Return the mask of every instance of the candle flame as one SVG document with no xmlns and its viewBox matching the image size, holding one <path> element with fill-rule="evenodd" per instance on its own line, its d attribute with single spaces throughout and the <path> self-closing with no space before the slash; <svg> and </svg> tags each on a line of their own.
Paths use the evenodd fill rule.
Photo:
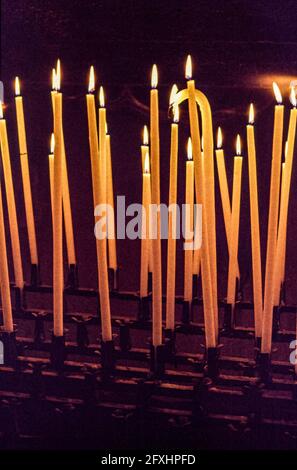
<svg viewBox="0 0 297 470">
<path fill-rule="evenodd" d="M 3 119 L 3 104 L 1 100 L 0 101 L 0 119 Z"/>
<path fill-rule="evenodd" d="M 291 87 L 290 97 L 290 101 L 293 107 L 296 107 L 296 96 L 294 87 Z"/>
<path fill-rule="evenodd" d="M 169 101 L 169 105 L 172 106 L 174 105 L 176 95 L 178 91 L 178 88 L 176 84 L 174 84 L 171 89 L 170 97 Z"/>
<path fill-rule="evenodd" d="M 190 55 L 189 56 L 188 54 L 186 63 L 185 76 L 187 80 L 188 80 L 192 78 L 192 60 Z"/>
<path fill-rule="evenodd" d="M 221 127 L 218 127 L 217 136 L 217 147 L 219 150 L 222 146 L 222 132 Z"/>
<path fill-rule="evenodd" d="M 55 78 L 56 76 L 55 83 L 55 87 L 56 91 L 59 91 L 61 86 L 61 69 L 60 58 L 59 60 L 58 58 L 56 67 L 56 71 Z"/>
<path fill-rule="evenodd" d="M 176 105 L 174 107 L 174 115 L 173 119 L 174 123 L 178 123 L 179 121 L 179 107 L 180 106 Z"/>
<path fill-rule="evenodd" d="M 20 95 L 20 84 L 19 77 L 16 77 L 15 80 L 15 94 L 16 96 Z"/>
<path fill-rule="evenodd" d="M 55 144 L 55 138 L 54 133 L 51 134 L 50 147 L 50 153 L 53 154 L 54 154 Z"/>
<path fill-rule="evenodd" d="M 250 104 L 249 113 L 249 124 L 254 124 L 254 108 L 253 103 Z"/>
<path fill-rule="evenodd" d="M 236 140 L 236 155 L 239 155 L 237 156 L 241 155 L 241 141 L 240 136 L 238 133 Z"/>
<path fill-rule="evenodd" d="M 151 81 L 151 87 L 153 88 L 157 88 L 158 84 L 158 73 L 156 64 L 154 64 L 152 68 Z"/>
<path fill-rule="evenodd" d="M 146 174 L 150 172 L 150 165 L 149 156 L 149 152 L 147 151 L 145 155 L 144 164 L 144 173 L 146 173 Z"/>
<path fill-rule="evenodd" d="M 146 125 L 144 125 L 143 132 L 143 145 L 148 145 L 149 141 L 148 129 Z"/>
<path fill-rule="evenodd" d="M 192 160 L 193 157 L 192 152 L 192 142 L 191 137 L 188 138 L 187 147 L 187 156 L 188 160 Z"/>
<path fill-rule="evenodd" d="M 100 86 L 99 95 L 99 103 L 101 108 L 104 108 L 105 106 L 105 102 L 104 91 L 102 86 Z"/>
<path fill-rule="evenodd" d="M 95 79 L 94 68 L 92 65 L 90 68 L 89 78 L 89 82 L 88 91 L 89 93 L 93 93 L 95 89 Z"/>
<path fill-rule="evenodd" d="M 282 102 L 282 96 L 279 88 L 276 82 L 273 82 L 273 89 L 275 97 L 276 100 L 278 104 L 281 104 Z"/>
<path fill-rule="evenodd" d="M 57 89 L 56 78 L 56 71 L 54 67 L 52 70 L 52 90 L 56 90 Z"/>
</svg>

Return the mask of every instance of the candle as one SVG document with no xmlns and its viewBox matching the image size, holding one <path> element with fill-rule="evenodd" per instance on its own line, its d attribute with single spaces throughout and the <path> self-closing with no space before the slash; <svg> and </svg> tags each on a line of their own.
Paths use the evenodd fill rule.
<svg viewBox="0 0 297 470">
<path fill-rule="evenodd" d="M 167 257 L 167 270 L 166 293 L 166 329 L 173 330 L 175 325 L 175 293 L 176 271 L 176 234 L 177 216 L 176 212 L 177 194 L 177 178 L 178 156 L 178 133 L 179 111 L 178 104 L 173 108 L 174 110 L 173 122 L 171 126 L 170 163 L 169 199 L 168 204 L 169 208 L 168 221 L 168 234 Z M 173 103 L 177 90 L 176 85 L 173 85 L 170 97 L 170 104 Z"/>
<path fill-rule="evenodd" d="M 94 68 L 91 67 L 90 72 L 89 91 L 86 98 L 87 102 L 88 125 L 89 133 L 89 140 L 90 152 L 92 175 L 92 179 L 95 222 L 98 221 L 98 218 L 96 210 L 97 205 L 103 203 L 104 196 L 101 194 L 102 188 L 100 185 L 100 178 L 98 138 L 96 120 L 96 111 L 94 93 L 95 85 Z M 106 247 L 106 236 L 100 239 L 96 238 L 97 261 L 98 279 L 98 287 L 100 298 L 101 323 L 102 333 L 102 338 L 104 342 L 112 340 L 111 318 L 109 292 Z"/>
<path fill-rule="evenodd" d="M 233 306 L 235 303 L 237 262 L 238 252 L 238 242 L 239 232 L 240 212 L 241 186 L 242 165 L 241 148 L 240 138 L 238 134 L 236 144 L 236 153 L 238 155 L 234 157 L 233 187 L 232 192 L 232 205 L 230 231 L 230 253 L 229 260 L 228 279 L 227 302 Z"/>
<path fill-rule="evenodd" d="M 3 322 L 3 327 L 4 331 L 8 333 L 12 333 L 14 329 L 13 326 L 13 322 L 11 301 L 10 290 L 9 275 L 7 257 L 6 239 L 3 213 L 2 192 L 0 186 L 0 257 L 1 261 L 0 266 L 0 275 L 1 297 L 2 306 Z"/>
<path fill-rule="evenodd" d="M 114 207 L 113 179 L 112 172 L 111 146 L 110 140 L 110 136 L 107 132 L 106 137 L 106 155 L 107 187 L 107 202 L 109 209 L 107 213 L 108 217 L 108 251 L 109 257 L 108 259 L 109 263 L 109 267 L 115 271 L 117 270 L 117 258 L 116 247 L 115 230 Z"/>
<path fill-rule="evenodd" d="M 140 298 L 147 297 L 148 293 L 148 271 L 149 249 L 149 227 L 150 193 L 151 178 L 150 174 L 149 157 L 148 150 L 146 156 L 144 163 L 143 171 L 142 188 L 142 227 L 141 250 L 141 262 L 140 285 Z"/>
<path fill-rule="evenodd" d="M 279 88 L 274 81 L 273 86 L 276 99 L 278 104 L 275 106 L 274 125 L 273 139 L 272 158 L 271 170 L 270 191 L 268 227 L 266 261 L 264 300 L 262 335 L 261 352 L 267 354 L 271 353 L 272 335 L 273 305 L 274 272 L 277 235 L 277 230 L 279 206 L 280 173 L 281 165 L 282 142 L 283 136 L 283 124 L 284 108 L 282 104 L 282 97 Z"/>
<path fill-rule="evenodd" d="M 255 148 L 254 123 L 254 107 L 251 103 L 249 113 L 249 123 L 247 126 L 247 137 L 248 159 L 249 182 L 250 204 L 251 230 L 252 258 L 253 286 L 254 315 L 255 327 L 255 334 L 256 338 L 260 338 L 262 335 L 262 320 L 263 302 L 262 279 L 261 256 L 261 250 L 259 224 L 258 192 L 257 177 L 256 149 Z"/>
<path fill-rule="evenodd" d="M 63 243 L 62 210 L 62 152 L 62 95 L 57 87 L 57 92 L 54 97 L 54 132 L 55 138 L 53 184 L 53 303 L 54 325 L 54 336 L 63 336 Z M 58 82 L 56 86 L 60 86 Z"/>
<path fill-rule="evenodd" d="M 52 221 L 53 219 L 53 214 L 54 186 L 54 156 L 55 140 L 54 133 L 51 134 L 50 148 L 50 152 L 48 156 L 49 164 L 49 170 L 50 190 L 51 206 L 52 216 Z"/>
<path fill-rule="evenodd" d="M 0 133 L 1 149 L 3 169 L 8 212 L 10 232 L 12 251 L 14 270 L 15 283 L 16 287 L 22 289 L 24 285 L 21 251 L 20 246 L 18 223 L 15 200 L 14 190 L 11 167 L 6 121 L 3 117 L 3 111 L 2 104 L 0 101 Z"/>
<path fill-rule="evenodd" d="M 186 163 L 186 181 L 185 204 L 186 213 L 185 218 L 185 232 L 184 255 L 184 300 L 192 303 L 193 281 L 193 249 L 188 246 L 192 246 L 193 240 L 193 232 L 194 222 L 193 218 L 194 190 L 194 163 L 192 159 L 192 147 L 191 138 L 188 139 L 187 156 L 188 159 Z"/>
<path fill-rule="evenodd" d="M 281 203 L 280 210 L 276 253 L 275 268 L 274 304 L 278 305 L 279 298 L 280 286 L 283 278 L 285 267 L 286 241 L 287 223 L 291 180 L 293 161 L 295 141 L 297 112 L 296 105 L 296 98 L 294 88 L 291 88 L 290 100 L 293 107 L 290 112 L 290 116 L 287 143 L 285 155 L 286 168 L 282 179 Z"/>
<path fill-rule="evenodd" d="M 222 148 L 222 132 L 219 126 L 217 134 L 217 148 L 215 152 L 216 154 L 217 169 L 218 171 L 219 183 L 221 198 L 223 213 L 225 228 L 226 235 L 228 247 L 229 257 L 230 255 L 230 236 L 231 214 L 231 208 L 226 170 L 225 163 L 224 152 Z M 237 260 L 237 266 L 236 275 L 239 280 L 239 276 L 240 278 L 238 262 Z"/>
<path fill-rule="evenodd" d="M 36 237 L 34 217 L 33 209 L 29 167 L 28 158 L 26 136 L 23 103 L 23 99 L 20 93 L 20 83 L 18 77 L 15 78 L 15 98 L 17 122 L 18 136 L 22 178 L 25 207 L 25 211 L 28 235 L 29 245 L 31 264 L 38 265 L 38 259 Z"/>
<path fill-rule="evenodd" d="M 160 173 L 159 150 L 159 115 L 158 92 L 157 88 L 158 80 L 157 68 L 155 64 L 152 70 L 150 98 L 150 122 L 151 144 L 152 198 L 152 204 L 159 205 L 160 203 Z M 153 290 L 152 294 L 153 316 L 153 333 L 152 337 L 153 345 L 158 347 L 162 342 L 162 276 L 161 253 L 161 248 L 160 211 L 157 211 L 157 236 L 152 240 L 153 254 Z"/>
<path fill-rule="evenodd" d="M 142 169 L 142 173 L 144 170 L 144 165 L 145 161 L 146 153 L 149 152 L 149 138 L 148 129 L 146 125 L 145 125 L 143 129 L 143 143 L 141 146 L 141 153 Z M 153 261 L 152 244 L 152 240 L 149 240 L 149 250 L 148 269 L 150 273 L 152 273 L 153 267 Z M 150 195 L 151 193 L 151 187 L 150 189 Z"/>
</svg>

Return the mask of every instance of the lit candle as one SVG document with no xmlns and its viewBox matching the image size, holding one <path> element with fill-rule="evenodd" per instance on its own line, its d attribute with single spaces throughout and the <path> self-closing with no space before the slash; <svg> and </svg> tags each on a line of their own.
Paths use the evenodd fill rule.
<svg viewBox="0 0 297 470">
<path fill-rule="evenodd" d="M 186 181 L 185 204 L 186 211 L 185 220 L 185 233 L 184 256 L 184 300 L 192 303 L 193 281 L 193 248 L 189 249 L 189 245 L 193 244 L 193 232 L 194 222 L 193 218 L 194 190 L 194 163 L 192 159 L 192 147 L 191 138 L 188 139 L 187 156 L 188 159 L 186 163 Z"/>
<path fill-rule="evenodd" d="M 92 66 L 90 70 L 89 92 L 86 99 L 87 101 L 88 126 L 89 132 L 89 140 L 92 175 L 94 209 L 98 205 L 103 203 L 104 198 L 103 193 L 101 195 L 102 188 L 100 184 L 100 168 L 97 127 L 96 122 L 96 111 L 94 94 L 95 86 L 94 68 Z M 102 338 L 104 342 L 112 340 L 111 316 L 110 309 L 109 289 L 107 264 L 106 241 L 106 236 L 102 239 L 96 238 L 97 259 L 98 281 L 98 287 L 100 299 L 101 324 L 102 330 Z M 95 210 L 95 222 L 98 221 Z M 105 203 L 106 201 L 106 194 L 105 196 Z"/>
<path fill-rule="evenodd" d="M 279 198 L 280 180 L 283 128 L 284 107 L 282 104 L 282 97 L 279 88 L 274 81 L 273 86 L 276 99 L 278 104 L 275 107 L 272 158 L 271 170 L 270 191 L 269 210 L 268 227 L 265 276 L 264 303 L 263 315 L 262 334 L 261 352 L 267 354 L 271 353 L 272 337 L 273 304 L 274 274 L 277 235 L 277 230 L 279 210 Z"/>
<path fill-rule="evenodd" d="M 261 250 L 259 224 L 258 190 L 257 179 L 257 169 L 255 144 L 254 127 L 254 107 L 251 103 L 249 113 L 249 123 L 247 126 L 247 137 L 248 159 L 249 181 L 250 205 L 251 229 L 252 259 L 253 283 L 254 318 L 255 324 L 255 334 L 256 338 L 260 338 L 262 335 L 262 320 L 263 302 L 262 279 L 261 256 Z"/>
<path fill-rule="evenodd" d="M 232 205 L 230 231 L 230 253 L 229 260 L 228 279 L 227 302 L 233 306 L 235 303 L 237 262 L 238 252 L 239 223 L 240 219 L 240 210 L 241 188 L 242 163 L 240 138 L 238 134 L 236 144 L 236 155 L 234 159 L 233 187 L 232 192 Z"/>
<path fill-rule="evenodd" d="M 157 68 L 155 64 L 152 70 L 150 100 L 150 117 L 151 149 L 151 161 L 152 183 L 152 204 L 159 205 L 160 203 L 160 184 L 159 139 L 159 115 L 158 92 L 157 88 L 158 80 Z M 152 294 L 153 316 L 153 337 L 152 339 L 154 347 L 162 344 L 162 275 L 161 252 L 161 228 L 160 211 L 157 211 L 157 236 L 152 240 L 153 254 L 153 290 Z"/>
<path fill-rule="evenodd" d="M 0 266 L 0 275 L 1 297 L 2 306 L 3 322 L 3 327 L 4 331 L 8 333 L 12 333 L 14 329 L 13 326 L 13 322 L 11 300 L 10 290 L 9 275 L 7 257 L 6 239 L 3 213 L 2 192 L 0 186 L 0 257 L 1 261 Z"/>
<path fill-rule="evenodd" d="M 54 156 L 55 140 L 54 133 L 51 134 L 50 147 L 50 152 L 48 156 L 49 164 L 49 170 L 50 190 L 51 206 L 52 216 L 52 221 L 53 219 L 53 210 L 54 190 Z"/>
<path fill-rule="evenodd" d="M 283 276 L 285 268 L 286 240 L 287 224 L 291 180 L 293 161 L 295 141 L 297 112 L 296 107 L 296 98 L 293 86 L 291 89 L 290 99 L 292 106 L 290 113 L 289 127 L 288 131 L 287 148 L 285 154 L 286 169 L 283 176 L 284 184 L 282 184 L 281 199 L 277 243 L 275 266 L 275 286 L 274 290 L 275 292 L 274 299 L 279 300 L 280 285 L 283 280 Z"/>
<path fill-rule="evenodd" d="M 216 159 L 218 172 L 219 182 L 220 191 L 222 204 L 224 221 L 229 254 L 230 256 L 230 236 L 231 214 L 231 208 L 226 170 L 225 163 L 224 152 L 222 148 L 222 132 L 220 126 L 217 133 L 217 140 Z M 239 276 L 240 278 L 238 262 L 237 260 L 237 270 L 236 275 L 239 280 Z"/>
<path fill-rule="evenodd" d="M 145 161 L 146 153 L 149 152 L 149 138 L 148 129 L 146 125 L 145 125 L 143 129 L 143 143 L 141 146 L 141 153 L 142 169 L 142 173 L 144 170 L 144 165 Z M 153 267 L 153 261 L 152 244 L 152 240 L 149 240 L 149 252 L 148 269 L 150 273 L 152 273 Z M 150 195 L 151 193 L 151 187 L 150 189 Z"/>
<path fill-rule="evenodd" d="M 166 297 L 166 328 L 172 330 L 174 329 L 175 323 L 175 293 L 176 271 L 176 232 L 177 216 L 176 212 L 177 194 L 177 178 L 178 156 L 178 132 L 179 110 L 178 104 L 173 109 L 174 113 L 173 118 L 173 122 L 171 126 L 170 163 L 169 199 L 168 232 L 167 259 L 167 274 Z M 177 90 L 176 85 L 173 85 L 170 97 L 170 104 L 173 103 Z"/>
<path fill-rule="evenodd" d="M 112 172 L 112 168 L 111 147 L 110 136 L 107 132 L 106 137 L 106 161 L 107 183 L 107 204 L 109 205 L 108 216 L 108 256 L 109 267 L 115 271 L 117 270 L 117 258 L 116 245 L 115 230 L 114 207 L 113 179 Z"/>
<path fill-rule="evenodd" d="M 107 190 L 106 177 L 107 173 L 106 162 L 106 112 L 104 91 L 101 85 L 99 92 L 99 134 L 99 146 L 100 168 L 100 180 L 102 187 L 103 203 L 106 203 Z"/>
<path fill-rule="evenodd" d="M 63 151 L 62 147 L 63 143 L 62 136 L 62 95 L 59 90 L 57 87 L 57 92 L 54 97 L 54 132 L 55 138 L 53 184 L 53 304 L 54 326 L 54 336 L 63 336 L 63 252 L 62 201 L 62 168 L 63 170 L 62 157 Z M 58 88 L 60 84 L 58 80 L 57 84 Z"/>
<path fill-rule="evenodd" d="M 148 272 L 149 250 L 149 227 L 150 193 L 150 189 L 151 181 L 149 159 L 149 154 L 147 150 L 146 158 L 144 162 L 142 184 L 142 227 L 141 250 L 141 262 L 140 285 L 140 298 L 147 297 L 148 293 Z"/>
<path fill-rule="evenodd" d="M 23 289 L 24 284 L 21 253 L 20 246 L 18 223 L 15 200 L 14 190 L 11 167 L 6 121 L 3 117 L 3 111 L 2 104 L 0 101 L 0 135 L 1 147 L 2 161 L 4 176 L 5 187 L 8 210 L 9 224 L 13 259 L 15 283 L 16 287 Z"/>
<path fill-rule="evenodd" d="M 26 136 L 23 103 L 23 99 L 20 93 L 20 85 L 19 78 L 16 76 L 15 83 L 15 98 L 17 122 L 18 136 L 21 167 L 23 190 L 25 205 L 25 211 L 28 235 L 29 245 L 31 264 L 38 265 L 38 259 L 36 237 L 32 197 L 28 159 Z"/>
</svg>

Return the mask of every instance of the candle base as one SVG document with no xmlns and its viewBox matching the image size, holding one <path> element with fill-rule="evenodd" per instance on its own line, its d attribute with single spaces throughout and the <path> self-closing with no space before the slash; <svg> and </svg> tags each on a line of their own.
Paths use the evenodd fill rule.
<svg viewBox="0 0 297 470">
<path fill-rule="evenodd" d="M 38 264 L 31 264 L 31 273 L 30 280 L 31 286 L 33 286 L 35 287 L 40 285 L 41 284 L 40 273 L 40 269 Z"/>
<path fill-rule="evenodd" d="M 271 375 L 270 377 L 271 362 L 271 358 L 269 353 L 260 353 L 258 356 L 258 365 L 259 375 L 261 382 L 266 383 L 270 381 Z"/>
<path fill-rule="evenodd" d="M 108 376 L 114 371 L 115 367 L 115 353 L 114 344 L 113 340 L 107 341 L 103 341 L 102 339 L 101 344 L 101 362 L 102 366 L 103 374 Z"/>
<path fill-rule="evenodd" d="M 55 370 L 60 371 L 62 370 L 64 366 L 64 362 L 66 358 L 65 338 L 64 334 L 63 336 L 56 336 L 52 333 L 52 339 L 50 355 L 50 361 L 52 366 Z"/>
<path fill-rule="evenodd" d="M 70 264 L 68 267 L 67 287 L 74 289 L 78 288 L 79 284 L 78 277 L 78 268 L 77 264 Z"/>
<path fill-rule="evenodd" d="M 110 291 L 118 291 L 119 287 L 119 269 L 108 268 L 108 273 L 109 287 Z"/>
<path fill-rule="evenodd" d="M 273 309 L 273 319 L 272 332 L 272 336 L 274 340 L 277 336 L 280 330 L 280 309 L 278 306 L 274 306 Z"/>
<path fill-rule="evenodd" d="M 183 325 L 184 324 L 186 324 L 188 325 L 192 319 L 192 302 L 190 301 L 185 301 L 184 299 L 183 303 L 182 320 Z"/>
<path fill-rule="evenodd" d="M 18 354 L 17 349 L 16 339 L 15 332 L 2 332 L 0 335 L 0 339 L 3 345 L 3 352 L 2 361 L 1 361 L 4 365 L 9 366 L 16 367 Z"/>
<path fill-rule="evenodd" d="M 33 315 L 35 317 L 34 334 L 34 343 L 37 347 L 43 343 L 45 339 L 44 320 L 46 313 L 42 312 L 34 312 Z"/>
<path fill-rule="evenodd" d="M 142 297 L 139 299 L 138 312 L 138 320 L 142 322 L 144 322 L 149 321 L 151 317 L 150 306 L 150 296 L 146 296 L 148 297 Z"/>
<path fill-rule="evenodd" d="M 119 329 L 119 339 L 120 347 L 122 352 L 126 352 L 130 350 L 132 348 L 131 347 L 130 326 L 124 323 L 121 323 Z"/>
<path fill-rule="evenodd" d="M 165 371 L 165 366 L 166 350 L 165 345 L 163 345 L 155 346 L 151 344 L 150 353 L 150 369 L 155 378 L 160 378 L 164 375 Z"/>
<path fill-rule="evenodd" d="M 76 340 L 77 346 L 83 350 L 87 348 L 90 344 L 87 326 L 86 326 L 89 321 L 89 319 L 85 319 L 81 317 L 76 319 Z"/>
<path fill-rule="evenodd" d="M 206 372 L 207 376 L 214 380 L 218 378 L 219 374 L 219 348 L 217 347 L 211 347 L 207 349 L 206 353 L 206 357 L 207 365 Z"/>
</svg>

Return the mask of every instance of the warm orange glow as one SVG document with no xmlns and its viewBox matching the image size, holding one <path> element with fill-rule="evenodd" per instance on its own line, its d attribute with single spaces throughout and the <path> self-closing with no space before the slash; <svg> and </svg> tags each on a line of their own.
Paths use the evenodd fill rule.
<svg viewBox="0 0 297 470">
<path fill-rule="evenodd" d="M 95 89 L 95 81 L 94 68 L 92 65 L 90 68 L 89 78 L 89 82 L 88 91 L 89 93 L 93 93 Z"/>
<path fill-rule="evenodd" d="M 158 84 L 158 73 L 156 64 L 154 64 L 152 68 L 151 81 L 151 87 L 153 88 L 157 88 Z"/>
<path fill-rule="evenodd" d="M 148 145 L 149 141 L 148 129 L 146 125 L 145 125 L 143 129 L 143 145 Z"/>
<path fill-rule="evenodd" d="M 192 60 L 190 55 L 187 56 L 186 66 L 185 75 L 186 79 L 188 79 L 188 80 L 192 78 Z"/>
<path fill-rule="evenodd" d="M 16 96 L 20 95 L 20 84 L 19 77 L 16 77 L 15 80 L 15 94 Z"/>
<path fill-rule="evenodd" d="M 104 108 L 105 106 L 105 102 L 104 91 L 102 86 L 100 86 L 99 95 L 99 101 L 100 107 Z"/>
<path fill-rule="evenodd" d="M 222 132 L 221 127 L 218 127 L 217 136 L 217 147 L 219 150 L 222 146 Z"/>
<path fill-rule="evenodd" d="M 56 82 L 57 80 L 56 75 L 56 71 L 54 67 L 52 70 L 52 90 L 56 90 L 57 88 L 57 84 Z"/>
<path fill-rule="evenodd" d="M 149 152 L 147 151 L 145 156 L 144 165 L 144 173 L 146 173 L 146 174 L 150 172 L 150 167 L 149 156 Z"/>
<path fill-rule="evenodd" d="M 54 154 L 55 144 L 55 138 L 54 133 L 51 134 L 50 147 L 50 153 L 53 154 Z"/>
<path fill-rule="evenodd" d="M 249 113 L 249 124 L 254 124 L 254 108 L 253 103 L 250 104 Z"/>
<path fill-rule="evenodd" d="M 281 104 L 282 102 L 282 96 L 279 88 L 276 82 L 273 82 L 273 89 L 275 96 L 275 98 L 278 104 Z"/>
<path fill-rule="evenodd" d="M 169 104 L 170 106 L 174 105 L 176 95 L 178 91 L 178 88 L 176 84 L 175 83 L 172 87 L 170 95 Z"/>
<path fill-rule="evenodd" d="M 187 149 L 187 156 L 188 160 L 192 160 L 193 157 L 192 152 L 192 144 L 191 137 L 188 138 Z"/>
<path fill-rule="evenodd" d="M 1 100 L 0 101 L 0 119 L 3 119 L 3 104 Z"/>
<path fill-rule="evenodd" d="M 290 101 L 293 107 L 296 107 L 296 96 L 294 87 L 291 87 L 290 97 Z"/>
<path fill-rule="evenodd" d="M 236 155 L 241 155 L 241 141 L 240 136 L 238 133 L 236 140 Z"/>
</svg>

